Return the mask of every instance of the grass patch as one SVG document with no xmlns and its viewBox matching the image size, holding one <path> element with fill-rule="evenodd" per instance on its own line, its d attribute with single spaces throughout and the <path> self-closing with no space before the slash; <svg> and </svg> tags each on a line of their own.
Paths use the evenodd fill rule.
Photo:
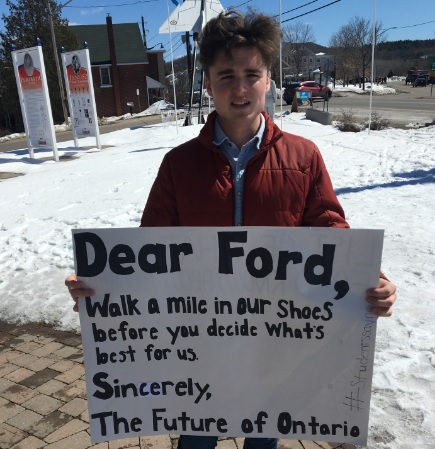
<svg viewBox="0 0 435 449">
<path fill-rule="evenodd" d="M 372 111 L 371 121 L 369 126 L 369 122 L 366 123 L 365 128 L 369 128 L 370 125 L 370 130 L 382 130 L 390 127 L 391 125 L 391 121 L 380 113 L 376 111 Z"/>
<path fill-rule="evenodd" d="M 336 123 L 333 125 L 342 132 L 355 132 L 353 133 L 359 132 L 363 129 L 361 127 L 358 123 L 355 114 L 352 109 L 348 110 L 342 109 L 340 114 L 337 118 Z"/>
</svg>

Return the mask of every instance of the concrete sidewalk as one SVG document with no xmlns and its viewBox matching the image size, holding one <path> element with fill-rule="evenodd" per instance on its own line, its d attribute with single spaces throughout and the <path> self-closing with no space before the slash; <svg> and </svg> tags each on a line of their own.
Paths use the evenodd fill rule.
<svg viewBox="0 0 435 449">
<path fill-rule="evenodd" d="M 80 335 L 55 330 L 48 326 L 37 324 L 30 324 L 19 326 L 0 321 L 0 449 L 37 449 L 41 448 L 54 449 L 107 449 L 136 448 L 171 449 L 177 447 L 178 435 L 169 435 L 146 437 L 136 437 L 92 445 L 90 439 L 81 340 Z M 354 445 L 304 441 L 280 440 L 279 449 L 355 449 Z M 243 438 L 228 438 L 219 440 L 218 449 L 243 449 Z"/>
</svg>

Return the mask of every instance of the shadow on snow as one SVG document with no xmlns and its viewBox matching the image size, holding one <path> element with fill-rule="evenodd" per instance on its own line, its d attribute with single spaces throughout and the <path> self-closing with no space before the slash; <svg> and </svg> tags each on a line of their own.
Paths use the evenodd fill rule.
<svg viewBox="0 0 435 449">
<path fill-rule="evenodd" d="M 403 179 L 394 180 L 390 182 L 382 184 L 376 184 L 364 186 L 354 187 L 348 187 L 336 189 L 335 192 L 337 196 L 349 193 L 353 193 L 380 188 L 384 188 L 399 187 L 409 185 L 427 184 L 435 182 L 435 168 L 427 170 L 418 169 L 410 172 L 398 173 L 394 174 L 395 177 Z"/>
</svg>

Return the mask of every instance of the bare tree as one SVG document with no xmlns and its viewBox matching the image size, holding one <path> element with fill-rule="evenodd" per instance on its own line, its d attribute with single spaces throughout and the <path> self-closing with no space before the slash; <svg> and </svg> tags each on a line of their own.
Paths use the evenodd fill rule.
<svg viewBox="0 0 435 449">
<path fill-rule="evenodd" d="M 283 29 L 283 37 L 284 47 L 283 52 L 288 58 L 288 63 L 294 73 L 298 74 L 302 72 L 302 65 L 303 57 L 306 56 L 308 51 L 307 44 L 315 42 L 315 36 L 312 25 L 301 22 L 295 22 Z"/>
<path fill-rule="evenodd" d="M 349 79 L 354 77 L 355 72 L 353 64 L 351 60 L 352 58 L 353 48 L 351 42 L 348 41 L 343 33 L 341 34 L 338 32 L 331 37 L 329 45 L 332 53 L 335 54 L 335 60 L 334 64 L 335 68 L 335 79 L 342 78 L 344 86 Z"/>
<path fill-rule="evenodd" d="M 190 89 L 190 78 L 187 69 L 180 71 L 175 74 L 175 87 L 177 98 L 177 105 L 185 105 L 189 103 Z M 165 85 L 168 98 L 167 98 L 169 102 L 174 103 L 174 90 L 172 84 L 172 77 L 168 77 L 170 78 L 166 78 Z"/>
<path fill-rule="evenodd" d="M 365 80 L 367 71 L 371 64 L 371 52 L 373 36 L 372 25 L 370 20 L 355 16 L 345 25 L 340 28 L 338 32 L 331 37 L 330 46 L 336 48 L 337 60 L 337 67 L 341 68 L 345 76 L 349 74 L 357 78 L 357 82 L 360 84 L 362 79 L 363 86 L 363 90 L 365 85 Z M 375 35 L 382 36 L 381 23 L 377 23 L 375 27 Z"/>
</svg>

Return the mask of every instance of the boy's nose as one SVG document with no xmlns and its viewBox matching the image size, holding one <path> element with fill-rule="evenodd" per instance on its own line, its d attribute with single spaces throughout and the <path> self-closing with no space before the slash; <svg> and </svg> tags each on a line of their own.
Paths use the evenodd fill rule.
<svg viewBox="0 0 435 449">
<path fill-rule="evenodd" d="M 239 78 L 235 78 L 233 84 L 233 90 L 237 92 L 244 92 L 246 89 L 246 85 L 243 79 Z"/>
</svg>

